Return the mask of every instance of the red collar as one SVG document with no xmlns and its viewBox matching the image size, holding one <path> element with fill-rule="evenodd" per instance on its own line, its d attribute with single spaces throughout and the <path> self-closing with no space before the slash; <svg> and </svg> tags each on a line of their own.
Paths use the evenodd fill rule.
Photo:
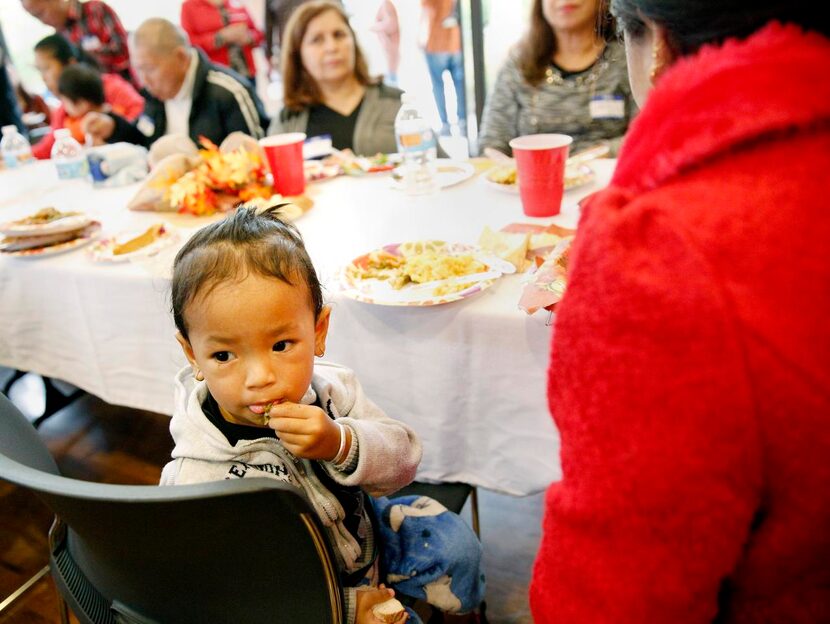
<svg viewBox="0 0 830 624">
<path fill-rule="evenodd" d="M 654 188 L 670 177 L 699 163 L 740 147 L 765 135 L 802 129 L 830 122 L 830 82 L 824 78 L 830 61 L 830 40 L 816 33 L 806 33 L 797 27 L 773 22 L 744 40 L 729 40 L 721 46 L 706 46 L 693 56 L 680 60 L 665 73 L 650 94 L 642 111 L 635 119 L 624 142 L 612 184 L 637 191 Z"/>
</svg>

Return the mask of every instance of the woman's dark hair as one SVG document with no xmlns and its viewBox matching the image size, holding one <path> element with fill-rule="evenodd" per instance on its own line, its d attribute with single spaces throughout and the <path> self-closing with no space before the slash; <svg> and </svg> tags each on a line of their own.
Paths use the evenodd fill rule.
<svg viewBox="0 0 830 624">
<path fill-rule="evenodd" d="M 81 62 L 100 71 L 101 67 L 95 59 L 83 50 L 77 47 L 60 34 L 53 34 L 43 38 L 35 44 L 34 50 L 48 55 L 59 61 L 62 65 L 66 66 L 74 62 Z"/>
<path fill-rule="evenodd" d="M 818 3 L 806 0 L 722 0 L 715 2 L 708 0 L 611 0 L 611 9 L 624 35 L 636 38 L 644 33 L 646 18 L 664 27 L 673 52 L 681 56 L 692 54 L 705 44 L 719 44 L 729 38 L 746 38 L 772 20 L 795 24 L 806 30 L 815 31 L 830 37 L 830 22 Z"/>
<path fill-rule="evenodd" d="M 367 63 L 359 45 L 355 33 L 341 3 L 329 0 L 314 0 L 300 5 L 293 11 L 282 36 L 282 45 L 281 68 L 283 82 L 284 106 L 290 110 L 298 110 L 321 103 L 321 96 L 318 85 L 302 64 L 301 45 L 310 22 L 321 14 L 332 11 L 338 14 L 351 34 L 355 45 L 355 77 L 360 84 L 365 86 L 379 82 L 370 76 Z"/>
<path fill-rule="evenodd" d="M 105 101 L 104 88 L 100 73 L 96 70 L 82 63 L 74 63 L 63 70 L 59 78 L 57 87 L 58 93 L 73 102 L 86 101 L 96 106 L 102 106 Z"/>
<path fill-rule="evenodd" d="M 544 79 L 556 49 L 556 35 L 544 15 L 543 8 L 543 0 L 534 0 L 531 9 L 528 30 L 517 47 L 518 66 L 526 82 L 531 85 L 536 85 Z M 608 0 L 596 0 L 598 4 L 597 36 L 608 41 L 616 37 L 616 28 L 613 18 L 608 9 Z"/>
<path fill-rule="evenodd" d="M 252 272 L 262 276 L 275 278 L 295 286 L 300 279 L 308 287 L 316 319 L 324 308 L 320 282 L 297 229 L 279 218 L 279 210 L 284 203 L 258 213 L 255 207 L 242 206 L 226 218 L 200 229 L 175 256 L 171 289 L 172 311 L 176 327 L 187 340 L 188 336 L 184 313 L 187 306 L 200 294 L 208 294 L 218 283 L 231 279 L 241 279 Z"/>
</svg>

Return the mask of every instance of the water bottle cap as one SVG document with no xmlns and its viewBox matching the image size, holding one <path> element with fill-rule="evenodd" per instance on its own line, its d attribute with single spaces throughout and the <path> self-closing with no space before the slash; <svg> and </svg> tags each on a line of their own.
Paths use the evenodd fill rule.
<svg viewBox="0 0 830 624">
<path fill-rule="evenodd" d="M 16 125 L 12 124 L 8 125 L 2 126 L 2 134 L 4 135 L 9 134 L 15 132 L 17 132 L 18 129 Z"/>
<path fill-rule="evenodd" d="M 64 138 L 67 138 L 71 136 L 71 131 L 66 128 L 63 128 L 54 130 L 54 136 L 56 140 Z"/>
</svg>

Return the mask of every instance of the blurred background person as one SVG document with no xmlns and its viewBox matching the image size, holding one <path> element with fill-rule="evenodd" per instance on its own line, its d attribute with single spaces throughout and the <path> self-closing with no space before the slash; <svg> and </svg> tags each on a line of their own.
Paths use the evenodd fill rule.
<svg viewBox="0 0 830 624">
<path fill-rule="evenodd" d="M 295 8 L 310 0 L 265 0 L 265 56 L 273 70 L 279 71 L 282 44 L 285 28 Z"/>
<path fill-rule="evenodd" d="M 386 60 L 387 71 L 384 82 L 392 86 L 398 86 L 398 70 L 400 63 L 400 31 L 398 15 L 392 0 L 382 0 L 371 28 L 377 35 Z"/>
<path fill-rule="evenodd" d="M 285 31 L 282 61 L 284 108 L 271 124 L 269 134 L 288 132 L 304 132 L 309 137 L 329 135 L 336 149 L 350 149 L 359 155 L 373 155 L 379 152 L 388 153 L 397 151 L 394 129 L 395 117 L 401 105 L 401 91 L 370 77 L 366 61 L 342 6 L 329 0 L 314 0 L 297 8 L 289 21 Z"/>
<path fill-rule="evenodd" d="M 623 46 L 617 38 L 611 17 L 603 0 L 533 0 L 529 28 L 499 72 L 485 106 L 479 143 L 481 148 L 492 148 L 510 155 L 509 141 L 517 136 L 540 133 L 562 133 L 573 137 L 571 154 L 599 143 L 607 143 L 615 155 L 636 109 L 629 86 Z"/>
<path fill-rule="evenodd" d="M 21 0 L 22 5 L 26 11 L 46 25 L 51 27 L 96 60 L 103 72 L 119 74 L 135 86 L 138 84 L 130 66 L 127 34 L 119 18 L 112 8 L 100 0 L 87 0 L 83 2 L 79 0 Z"/>
<path fill-rule="evenodd" d="M 610 185 L 584 202 L 581 223 L 570 253 L 567 290 L 557 309 L 548 381 L 549 404 L 560 432 L 563 479 L 548 490 L 542 539 L 530 587 L 532 613 L 537 624 L 582 622 L 761 623 L 811 624 L 830 621 L 830 332 L 830 263 L 828 259 L 827 173 L 830 169 L 830 82 L 824 78 L 830 57 L 830 20 L 809 0 L 722 0 L 714 3 L 683 0 L 613 0 L 612 7 L 624 33 L 633 94 L 641 109 L 626 138 Z"/>
<path fill-rule="evenodd" d="M 48 127 L 51 117 L 51 110 L 42 96 L 30 92 L 23 86 L 21 82 L 17 81 L 15 85 L 15 93 L 20 110 L 25 122 L 27 114 L 33 119 L 39 119 L 40 121 L 26 124 L 29 129 L 36 128 L 44 126 Z"/>
<path fill-rule="evenodd" d="M 254 83 L 256 75 L 256 68 L 254 63 L 253 50 L 261 45 L 264 39 L 263 34 L 255 25 L 246 7 L 235 0 L 186 0 L 181 4 L 180 21 L 192 44 L 202 49 L 213 63 L 228 67 Z"/>
<path fill-rule="evenodd" d="M 35 66 L 47 88 L 55 97 L 59 97 L 58 85 L 62 73 L 68 68 L 80 63 L 94 70 L 98 69 L 96 60 L 82 50 L 72 44 L 60 34 L 52 34 L 40 40 L 34 47 Z M 118 74 L 104 73 L 100 76 L 102 84 L 105 102 L 108 106 L 108 110 L 130 121 L 136 120 L 144 109 L 144 98 L 134 89 L 132 85 Z M 51 130 L 38 142 L 33 147 L 33 155 L 39 159 L 49 159 L 54 141 L 54 130 L 66 127 L 68 112 L 62 104 L 52 111 L 50 126 Z"/>
<path fill-rule="evenodd" d="M 2 30 L 2 24 L 0 24 L 0 126 L 13 125 L 17 126 L 20 132 L 27 136 L 27 130 L 21 118 L 21 112 L 15 95 L 14 88 L 7 69 L 8 53 L 4 36 Z"/>
<path fill-rule="evenodd" d="M 100 73 L 93 68 L 81 63 L 76 63 L 66 68 L 59 77 L 57 94 L 66 113 L 63 127 L 70 130 L 73 137 L 82 145 L 86 143 L 86 137 L 83 130 L 82 121 L 86 114 L 93 112 L 112 112 L 106 104 L 103 84 Z"/>
<path fill-rule="evenodd" d="M 231 70 L 213 63 L 200 51 L 191 47 L 185 33 L 173 23 L 163 18 L 149 18 L 137 28 L 131 41 L 134 67 L 144 87 L 145 106 L 142 114 L 135 124 L 126 123 L 120 118 L 98 113 L 90 113 L 84 120 L 85 131 L 90 133 L 96 142 L 116 142 L 123 141 L 148 146 L 163 135 L 180 134 L 188 136 L 197 144 L 202 136 L 218 145 L 232 132 L 239 131 L 259 139 L 268 121 L 261 103 L 249 81 Z"/>
<path fill-rule="evenodd" d="M 463 137 L 467 134 L 465 85 L 464 84 L 464 64 L 462 51 L 461 32 L 457 14 L 456 0 L 421 0 L 422 14 L 422 39 L 434 97 L 441 123 L 440 135 L 449 136 L 451 131 L 447 110 L 447 105 L 443 73 L 448 72 L 454 87 L 459 135 Z"/>
</svg>

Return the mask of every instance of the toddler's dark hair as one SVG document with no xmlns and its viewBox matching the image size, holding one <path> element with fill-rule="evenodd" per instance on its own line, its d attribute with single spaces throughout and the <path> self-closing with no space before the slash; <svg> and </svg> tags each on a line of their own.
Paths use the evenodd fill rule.
<svg viewBox="0 0 830 624">
<path fill-rule="evenodd" d="M 280 220 L 278 210 L 284 203 L 257 213 L 256 207 L 242 206 L 226 218 L 201 229 L 179 250 L 174 261 L 171 290 L 172 312 L 177 329 L 187 338 L 187 329 L 184 317 L 185 308 L 199 294 L 207 294 L 220 282 L 230 279 L 241 279 L 252 272 L 265 277 L 273 277 L 295 286 L 300 278 L 308 287 L 316 319 L 323 308 L 322 288 L 297 227 Z"/>
<path fill-rule="evenodd" d="M 105 101 L 104 87 L 100 73 L 96 70 L 82 63 L 74 63 L 63 70 L 58 80 L 58 93 L 73 102 L 86 101 L 96 106 L 102 106 Z"/>
</svg>

